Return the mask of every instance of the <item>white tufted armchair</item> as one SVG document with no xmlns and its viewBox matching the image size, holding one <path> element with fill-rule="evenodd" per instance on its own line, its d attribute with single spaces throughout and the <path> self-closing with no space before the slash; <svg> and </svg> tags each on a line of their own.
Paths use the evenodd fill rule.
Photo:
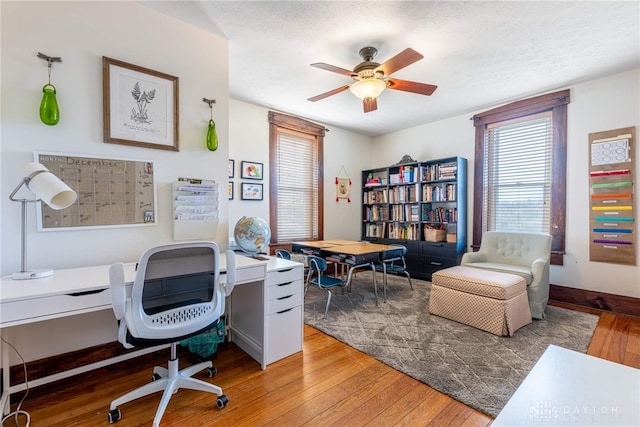
<svg viewBox="0 0 640 427">
<path fill-rule="evenodd" d="M 552 235 L 542 233 L 492 232 L 484 232 L 479 251 L 465 253 L 462 258 L 461 265 L 520 275 L 526 280 L 528 296 L 532 317 L 540 319 L 544 318 L 544 311 L 546 307 L 549 295 L 549 276 Z"/>
</svg>

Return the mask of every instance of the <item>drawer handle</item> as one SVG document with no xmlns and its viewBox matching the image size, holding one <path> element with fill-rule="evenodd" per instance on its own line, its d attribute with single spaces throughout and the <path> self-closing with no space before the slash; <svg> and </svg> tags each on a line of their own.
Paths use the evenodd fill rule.
<svg viewBox="0 0 640 427">
<path fill-rule="evenodd" d="M 443 264 L 439 262 L 435 262 L 431 261 L 430 263 L 431 265 L 440 266 Z"/>
<path fill-rule="evenodd" d="M 106 290 L 108 288 L 103 288 L 105 289 L 99 289 L 95 290 L 78 292 L 72 293 L 67 294 L 67 295 L 75 297 L 88 295 L 101 293 L 102 292 Z"/>
<path fill-rule="evenodd" d="M 292 270 L 293 270 L 293 268 L 289 268 L 287 269 L 279 270 L 278 273 L 283 273 L 288 272 Z"/>
<path fill-rule="evenodd" d="M 293 310 L 293 307 L 291 308 L 276 312 L 278 313 L 276 314 L 282 314 L 287 312 Z"/>
<path fill-rule="evenodd" d="M 284 283 L 283 283 L 276 285 L 279 286 L 287 286 L 291 284 L 292 283 L 294 282 L 292 281 Z"/>
<path fill-rule="evenodd" d="M 284 300 L 292 297 L 294 295 L 292 294 L 290 295 L 277 298 L 277 300 Z"/>
</svg>

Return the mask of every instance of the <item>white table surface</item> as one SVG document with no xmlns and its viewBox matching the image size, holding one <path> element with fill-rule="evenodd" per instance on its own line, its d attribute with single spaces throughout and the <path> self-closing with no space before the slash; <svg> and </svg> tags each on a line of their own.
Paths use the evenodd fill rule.
<svg viewBox="0 0 640 427">
<path fill-rule="evenodd" d="M 491 426 L 535 426 L 539 427 L 568 426 L 640 426 L 640 370 L 556 346 L 550 345 L 495 420 Z"/>
</svg>

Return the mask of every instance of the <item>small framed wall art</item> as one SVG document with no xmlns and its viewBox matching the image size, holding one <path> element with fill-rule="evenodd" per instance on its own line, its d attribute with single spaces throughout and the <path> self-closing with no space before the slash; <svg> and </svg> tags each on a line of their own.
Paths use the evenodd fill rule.
<svg viewBox="0 0 640 427">
<path fill-rule="evenodd" d="M 233 200 L 234 198 L 234 183 L 232 182 L 228 182 L 228 200 Z"/>
<path fill-rule="evenodd" d="M 178 120 L 178 77 L 173 76 L 103 56 L 103 96 L 104 142 L 111 143 L 175 151 L 179 151 L 178 144 L 179 125 Z"/>
<path fill-rule="evenodd" d="M 229 159 L 228 162 L 228 178 L 234 178 L 235 161 L 233 159 Z"/>
<path fill-rule="evenodd" d="M 249 179 L 262 180 L 263 178 L 263 164 L 255 162 L 247 161 L 241 161 L 241 178 L 245 179 Z"/>
<path fill-rule="evenodd" d="M 241 186 L 242 186 L 241 191 L 242 189 L 241 198 L 243 200 L 263 200 L 263 184 L 247 183 L 242 183 Z"/>
</svg>

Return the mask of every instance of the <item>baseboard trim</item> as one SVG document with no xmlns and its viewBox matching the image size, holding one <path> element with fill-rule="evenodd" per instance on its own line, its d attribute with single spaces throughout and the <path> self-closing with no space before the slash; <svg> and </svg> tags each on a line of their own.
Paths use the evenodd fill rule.
<svg viewBox="0 0 640 427">
<path fill-rule="evenodd" d="M 30 389 L 36 388 L 40 391 L 45 390 L 49 387 L 53 387 L 67 377 L 86 373 L 116 363 L 121 363 L 132 358 L 151 358 L 159 351 L 164 351 L 160 348 L 145 348 L 126 349 L 118 342 L 112 342 L 29 362 L 25 365 Z M 21 363 L 10 367 L 10 381 L 11 385 L 24 383 L 25 369 Z M 17 391 L 12 394 L 12 402 L 21 397 L 23 393 Z"/>
<path fill-rule="evenodd" d="M 556 285 L 550 285 L 549 300 L 597 310 L 615 312 L 615 313 L 640 317 L 640 298 L 631 297 L 606 293 L 597 291 L 592 291 Z"/>
</svg>

